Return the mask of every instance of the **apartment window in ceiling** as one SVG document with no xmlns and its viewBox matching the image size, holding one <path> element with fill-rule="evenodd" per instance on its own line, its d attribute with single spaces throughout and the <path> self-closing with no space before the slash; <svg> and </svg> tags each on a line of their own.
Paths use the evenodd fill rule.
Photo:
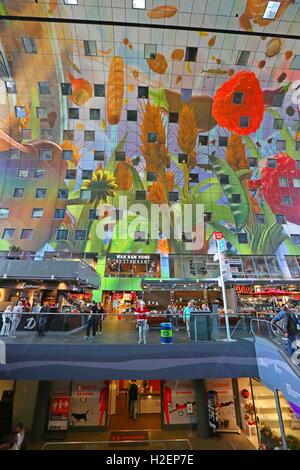
<svg viewBox="0 0 300 470">
<path fill-rule="evenodd" d="M 97 46 L 96 41 L 92 40 L 84 40 L 83 42 L 84 46 L 85 56 L 97 56 Z"/>
<path fill-rule="evenodd" d="M 221 175 L 220 178 L 220 182 L 221 184 L 225 184 L 225 185 L 229 184 L 229 175 Z"/>
<path fill-rule="evenodd" d="M 68 238 L 68 230 L 64 229 L 59 229 L 61 230 L 57 230 L 56 239 L 56 240 L 61 241 L 66 241 Z"/>
<path fill-rule="evenodd" d="M 185 61 L 188 62 L 196 62 L 197 57 L 198 49 L 197 47 L 186 47 L 185 57 Z"/>
<path fill-rule="evenodd" d="M 73 159 L 73 150 L 63 150 L 63 155 L 62 153 L 63 159 L 63 160 L 70 161 L 74 160 Z"/>
<path fill-rule="evenodd" d="M 146 200 L 146 191 L 136 191 L 135 194 L 135 199 L 138 200 Z"/>
<path fill-rule="evenodd" d="M 96 150 L 94 152 L 94 160 L 97 161 L 104 161 L 105 159 L 105 155 L 104 151 L 100 151 Z"/>
<path fill-rule="evenodd" d="M 265 218 L 264 214 L 256 214 L 256 220 L 258 224 L 264 224 L 265 222 Z"/>
<path fill-rule="evenodd" d="M 79 119 L 79 108 L 69 108 L 68 112 L 69 116 L 69 119 Z"/>
<path fill-rule="evenodd" d="M 300 235 L 298 234 L 292 234 L 290 235 L 292 243 L 295 244 L 300 244 Z"/>
<path fill-rule="evenodd" d="M 15 230 L 16 229 L 10 228 L 5 228 L 3 232 L 2 239 L 7 240 L 12 240 L 14 238 Z"/>
<path fill-rule="evenodd" d="M 190 101 L 192 97 L 192 89 L 188 89 L 182 88 L 181 91 L 181 97 L 182 101 Z"/>
<path fill-rule="evenodd" d="M 36 110 L 37 114 L 37 118 L 42 119 L 47 119 L 48 115 L 47 108 L 45 107 L 37 107 Z"/>
<path fill-rule="evenodd" d="M 273 125 L 273 129 L 282 129 L 283 127 L 283 119 L 274 119 Z"/>
<path fill-rule="evenodd" d="M 6 88 L 6 90 L 8 94 L 16 94 L 17 92 L 16 86 L 16 82 L 12 80 L 8 80 L 5 82 Z"/>
<path fill-rule="evenodd" d="M 271 168 L 277 168 L 277 160 L 272 158 L 269 158 L 268 161 L 268 167 Z"/>
<path fill-rule="evenodd" d="M 86 180 L 90 180 L 91 179 L 93 174 L 93 170 L 82 170 L 82 179 Z"/>
<path fill-rule="evenodd" d="M 147 182 L 153 182 L 157 181 L 157 173 L 155 172 L 147 172 Z"/>
<path fill-rule="evenodd" d="M 293 187 L 298 188 L 300 188 L 300 178 L 294 178 L 293 181 Z"/>
<path fill-rule="evenodd" d="M 61 91 L 62 95 L 69 96 L 73 95 L 72 94 L 72 87 L 71 83 L 61 83 Z"/>
<path fill-rule="evenodd" d="M 220 136 L 219 139 L 219 146 L 226 147 L 228 143 L 228 137 Z"/>
<path fill-rule="evenodd" d="M 271 19 L 271 20 L 275 19 L 277 13 L 280 7 L 281 3 L 280 1 L 269 1 L 267 4 L 266 8 L 263 15 L 263 19 Z"/>
<path fill-rule="evenodd" d="M 151 133 L 148 133 L 148 143 L 156 143 L 157 141 L 157 133 L 153 132 L 149 132 Z"/>
<path fill-rule="evenodd" d="M 20 159 L 20 157 L 21 153 L 19 149 L 11 149 L 10 152 L 10 159 L 15 160 Z"/>
<path fill-rule="evenodd" d="M 94 84 L 94 96 L 97 97 L 105 97 L 105 85 L 103 84 Z"/>
<path fill-rule="evenodd" d="M 281 199 L 282 205 L 289 206 L 293 205 L 292 204 L 292 201 L 291 196 L 282 196 Z"/>
<path fill-rule="evenodd" d="M 67 189 L 59 189 L 58 192 L 58 199 L 68 199 L 69 190 Z"/>
<path fill-rule="evenodd" d="M 146 239 L 146 235 L 145 232 L 140 231 L 136 231 L 135 233 L 134 231 L 134 241 L 139 242 L 145 242 L 147 238 Z"/>
<path fill-rule="evenodd" d="M 198 141 L 199 145 L 208 145 L 208 136 L 200 135 L 199 136 Z"/>
<path fill-rule="evenodd" d="M 65 216 L 66 209 L 60 208 L 59 209 L 55 209 L 55 213 L 54 218 L 57 219 L 63 219 Z"/>
<path fill-rule="evenodd" d="M 78 0 L 64 0 L 64 4 L 69 5 L 78 5 Z"/>
<path fill-rule="evenodd" d="M 63 133 L 63 139 L 69 141 L 73 141 L 74 139 L 74 131 L 72 130 L 64 130 Z"/>
<path fill-rule="evenodd" d="M 249 117 L 247 116 L 241 116 L 240 119 L 240 127 L 243 128 L 248 128 L 249 126 Z"/>
<path fill-rule="evenodd" d="M 283 103 L 285 96 L 285 94 L 281 93 L 279 94 L 278 94 L 273 97 L 272 104 L 273 107 L 281 107 Z"/>
<path fill-rule="evenodd" d="M 236 65 L 242 66 L 246 66 L 250 55 L 250 52 L 248 51 L 240 51 L 238 54 L 237 60 L 236 61 Z"/>
<path fill-rule="evenodd" d="M 289 186 L 289 182 L 288 178 L 280 177 L 279 180 L 279 187 L 287 187 Z"/>
<path fill-rule="evenodd" d="M 13 197 L 16 198 L 22 198 L 24 197 L 25 189 L 23 188 L 15 188 L 14 190 Z"/>
<path fill-rule="evenodd" d="M 178 157 L 178 163 L 183 164 L 188 163 L 188 155 L 186 154 L 179 154 Z"/>
<path fill-rule="evenodd" d="M 277 149 L 281 151 L 287 150 L 286 149 L 286 141 L 284 140 L 277 140 Z"/>
<path fill-rule="evenodd" d="M 24 179 L 28 178 L 29 174 L 29 169 L 19 169 L 17 172 L 17 178 L 20 179 Z"/>
<path fill-rule="evenodd" d="M 17 118 L 25 118 L 26 116 L 26 108 L 22 106 L 15 106 L 15 114 Z"/>
<path fill-rule="evenodd" d="M 146 0 L 132 0 L 132 8 L 135 9 L 145 9 L 146 7 Z"/>
<path fill-rule="evenodd" d="M 170 112 L 169 115 L 169 123 L 178 123 L 179 116 L 178 113 L 172 112 Z"/>
<path fill-rule="evenodd" d="M 26 53 L 31 54 L 36 54 L 37 52 L 36 44 L 34 38 L 22 38 L 23 46 Z"/>
<path fill-rule="evenodd" d="M 286 222 L 285 216 L 283 215 L 275 215 L 276 221 L 279 224 L 285 224 Z"/>
<path fill-rule="evenodd" d="M 40 179 L 44 178 L 45 170 L 43 169 L 34 169 L 33 178 Z"/>
<path fill-rule="evenodd" d="M 137 120 L 137 110 L 127 110 L 127 121 L 129 121 L 136 122 Z"/>
<path fill-rule="evenodd" d="M 146 59 L 150 59 L 155 58 L 157 51 L 157 45 L 153 44 L 145 44 L 144 47 L 144 58 Z"/>
<path fill-rule="evenodd" d="M 138 86 L 138 98 L 143 99 L 148 99 L 149 93 L 149 88 L 145 86 Z"/>
<path fill-rule="evenodd" d="M 33 208 L 32 213 L 32 218 L 42 218 L 43 216 L 43 209 L 41 208 Z"/>
<path fill-rule="evenodd" d="M 90 120 L 100 120 L 100 109 L 93 108 L 91 109 L 90 110 Z"/>
<path fill-rule="evenodd" d="M 66 170 L 66 179 L 71 180 L 76 179 L 76 170 Z"/>
<path fill-rule="evenodd" d="M 95 141 L 95 131 L 91 131 L 87 130 L 85 131 L 84 132 L 84 140 L 87 141 Z"/>
<path fill-rule="evenodd" d="M 242 92 L 234 92 L 233 94 L 233 98 L 232 100 L 233 104 L 242 104 L 244 95 Z"/>
<path fill-rule="evenodd" d="M 85 189 L 81 189 L 80 192 L 80 199 L 85 200 L 90 200 L 91 198 L 91 190 Z"/>
<path fill-rule="evenodd" d="M 295 145 L 295 149 L 296 151 L 300 151 L 300 140 L 298 141 L 296 141 Z"/>
<path fill-rule="evenodd" d="M 40 159 L 43 160 L 52 160 L 52 150 L 41 150 L 40 155 Z"/>
<path fill-rule="evenodd" d="M 241 244 L 246 244 L 248 242 L 247 235 L 246 233 L 240 233 L 236 234 L 238 235 L 238 242 Z"/>
<path fill-rule="evenodd" d="M 198 183 L 199 181 L 199 176 L 198 174 L 190 173 L 189 176 L 189 182 L 192 183 Z"/>
<path fill-rule="evenodd" d="M 298 131 L 300 131 L 300 120 L 296 120 L 298 121 L 294 121 L 293 124 L 293 130 Z"/>
<path fill-rule="evenodd" d="M 172 192 L 168 192 L 169 201 L 174 202 L 178 201 L 179 197 L 179 195 L 177 191 L 170 191 Z"/>
<path fill-rule="evenodd" d="M 212 222 L 212 213 L 210 212 L 205 212 L 204 215 L 204 222 L 208 223 Z"/>
<path fill-rule="evenodd" d="M 89 220 L 94 220 L 98 218 L 97 213 L 97 209 L 90 209 L 89 212 Z"/>
<path fill-rule="evenodd" d="M 299 170 L 300 170 L 300 160 L 296 160 L 296 169 Z"/>
<path fill-rule="evenodd" d="M 239 194 L 232 194 L 232 203 L 241 203 L 241 195 Z"/>
<path fill-rule="evenodd" d="M 47 190 L 46 188 L 37 188 L 36 191 L 35 197 L 38 199 L 44 199 L 46 198 Z"/>
<path fill-rule="evenodd" d="M 39 82 L 39 94 L 42 95 L 49 95 L 51 94 L 50 85 L 48 82 Z"/>
<path fill-rule="evenodd" d="M 290 67 L 291 70 L 300 70 L 300 55 L 295 55 L 291 64 Z"/>
<path fill-rule="evenodd" d="M 75 230 L 75 235 L 74 239 L 78 241 L 84 241 L 86 238 L 86 230 Z"/>
<path fill-rule="evenodd" d="M 22 229 L 21 233 L 21 237 L 20 238 L 24 240 L 31 240 L 33 235 L 33 230 L 31 229 Z"/>
<path fill-rule="evenodd" d="M 121 151 L 122 152 L 116 152 L 115 156 L 115 160 L 119 162 L 125 162 L 126 158 L 126 156 L 125 152 Z"/>
<path fill-rule="evenodd" d="M 9 208 L 0 208 L 0 218 L 8 218 L 9 214 Z"/>
</svg>

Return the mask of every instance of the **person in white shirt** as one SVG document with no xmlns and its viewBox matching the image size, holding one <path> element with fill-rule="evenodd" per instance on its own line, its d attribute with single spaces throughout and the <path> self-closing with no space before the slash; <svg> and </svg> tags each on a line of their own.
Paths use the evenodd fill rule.
<svg viewBox="0 0 300 470">
<path fill-rule="evenodd" d="M 9 332 L 12 318 L 12 306 L 10 305 L 8 305 L 2 315 L 2 320 L 3 324 L 0 335 L 3 336 L 9 336 Z"/>
<path fill-rule="evenodd" d="M 10 448 L 9 450 L 23 450 L 23 445 L 25 438 L 25 430 L 22 423 L 18 423 L 16 427 L 16 432 L 12 443 L 10 444 L 13 444 Z"/>
<path fill-rule="evenodd" d="M 12 321 L 11 329 L 9 335 L 12 338 L 16 338 L 16 331 L 19 324 L 21 320 L 21 314 L 23 309 L 22 307 L 22 303 L 20 300 L 17 305 L 13 308 Z"/>
</svg>

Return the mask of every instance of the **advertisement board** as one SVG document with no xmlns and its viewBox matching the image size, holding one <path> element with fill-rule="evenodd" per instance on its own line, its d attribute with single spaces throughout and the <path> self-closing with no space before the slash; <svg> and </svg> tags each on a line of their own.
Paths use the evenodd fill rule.
<svg viewBox="0 0 300 470">
<path fill-rule="evenodd" d="M 107 391 L 107 387 L 104 381 L 98 382 L 78 382 L 74 381 L 72 385 L 71 399 L 71 403 L 69 417 L 69 425 L 77 427 L 94 426 L 98 426 L 100 427 L 105 426 L 106 420 Z"/>
<path fill-rule="evenodd" d="M 54 431 L 55 430 L 61 431 L 62 430 L 67 430 L 68 426 L 68 418 L 70 407 L 70 395 L 66 392 L 52 392 L 51 397 L 51 402 L 49 419 L 48 424 L 48 430 Z"/>
<path fill-rule="evenodd" d="M 195 381 L 191 380 L 182 380 L 172 381 L 166 380 L 163 389 L 164 413 L 164 424 L 170 425 L 177 424 L 189 424 L 197 422 L 196 403 L 196 392 Z"/>
<path fill-rule="evenodd" d="M 208 406 L 208 414 L 210 426 L 213 430 L 230 431 L 237 431 L 239 428 L 237 424 L 236 413 L 234 398 L 231 378 L 226 379 L 213 379 L 205 381 L 207 394 Z"/>
</svg>

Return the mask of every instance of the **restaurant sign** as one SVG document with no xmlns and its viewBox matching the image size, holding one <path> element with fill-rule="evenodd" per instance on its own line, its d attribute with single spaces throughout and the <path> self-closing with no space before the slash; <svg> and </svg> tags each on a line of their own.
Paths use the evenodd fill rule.
<svg viewBox="0 0 300 470">
<path fill-rule="evenodd" d="M 240 295 L 250 295 L 254 293 L 252 287 L 241 285 L 236 285 L 235 288 L 237 294 Z"/>
</svg>

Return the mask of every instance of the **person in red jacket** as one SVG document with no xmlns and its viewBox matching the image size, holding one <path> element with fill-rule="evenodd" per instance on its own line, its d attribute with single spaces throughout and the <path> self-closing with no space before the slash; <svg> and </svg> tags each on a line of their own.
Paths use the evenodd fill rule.
<svg viewBox="0 0 300 470">
<path fill-rule="evenodd" d="M 145 305 L 144 301 L 140 300 L 139 302 L 139 306 L 136 308 L 135 313 L 137 316 L 137 321 L 139 332 L 139 339 L 138 343 L 139 345 L 142 341 L 143 338 L 144 344 L 146 344 L 147 326 L 147 319 L 149 314 L 149 310 Z"/>
</svg>

